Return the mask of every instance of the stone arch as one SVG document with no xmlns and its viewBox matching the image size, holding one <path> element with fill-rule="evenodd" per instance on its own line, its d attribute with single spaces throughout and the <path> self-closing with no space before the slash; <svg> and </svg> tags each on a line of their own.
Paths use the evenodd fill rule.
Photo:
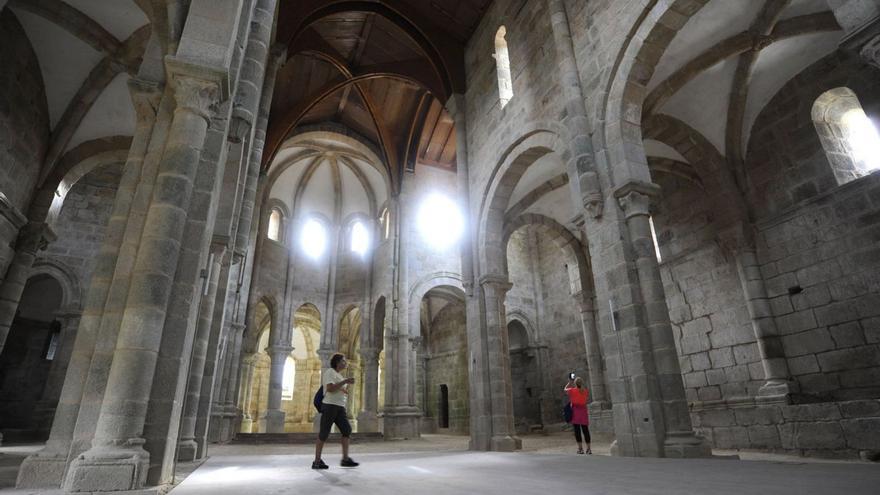
<svg viewBox="0 0 880 495">
<path fill-rule="evenodd" d="M 538 339 L 536 327 L 533 324 L 530 317 L 521 310 L 515 309 L 517 310 L 508 311 L 506 317 L 507 325 L 515 321 L 519 322 L 523 327 L 526 333 L 527 339 L 529 344 L 534 344 Z"/>
<path fill-rule="evenodd" d="M 506 251 L 511 235 L 519 229 L 527 225 L 540 226 L 550 232 L 554 244 L 563 251 L 574 266 L 574 270 L 569 269 L 570 283 L 571 290 L 573 294 L 583 291 L 592 292 L 592 276 L 589 262 L 583 244 L 566 228 L 553 219 L 544 215 L 536 214 L 523 214 L 505 224 L 501 244 L 504 254 L 503 261 L 503 273 L 507 273 L 507 262 Z"/>
<path fill-rule="evenodd" d="M 811 117 L 838 186 L 870 173 L 878 168 L 876 156 L 877 148 L 877 131 L 866 115 L 856 93 L 848 87 L 842 86 L 826 91 L 816 98 L 811 110 Z M 860 132 L 860 126 L 871 130 L 867 132 Z M 874 148 L 872 153 L 867 149 Z"/>
<path fill-rule="evenodd" d="M 242 352 L 246 354 L 259 352 L 262 350 L 257 347 L 264 332 L 271 329 L 278 320 L 276 310 L 277 306 L 274 300 L 271 296 L 265 295 L 260 297 L 250 312 L 249 325 L 246 327 L 243 339 Z"/>
<path fill-rule="evenodd" d="M 529 130 L 507 146 L 492 171 L 483 194 L 479 211 L 477 236 L 479 249 L 478 260 L 481 274 L 502 275 L 506 273 L 503 259 L 505 259 L 502 242 L 502 236 L 505 214 L 509 206 L 510 198 L 518 182 L 528 168 L 539 159 L 547 154 L 554 153 L 561 159 L 562 163 L 568 163 L 569 152 L 566 145 L 568 133 L 561 125 L 547 122 L 542 122 L 531 125 Z"/>
<path fill-rule="evenodd" d="M 462 283 L 460 274 L 451 272 L 434 272 L 423 277 L 413 285 L 409 292 L 408 301 L 409 306 L 408 315 L 408 326 L 407 330 L 409 334 L 415 336 L 420 327 L 421 309 L 421 301 L 425 294 L 434 288 L 442 286 L 449 286 L 459 290 L 464 294 L 464 287 Z"/>
<path fill-rule="evenodd" d="M 120 136 L 110 137 L 84 142 L 66 153 L 53 169 L 51 174 L 36 193 L 32 202 L 28 216 L 33 221 L 44 221 L 54 226 L 60 213 L 67 195 L 77 182 L 89 173 L 102 166 L 115 165 L 124 166 L 127 159 L 132 137 Z"/>
<path fill-rule="evenodd" d="M 320 311 L 315 304 L 308 302 L 303 302 L 294 311 L 292 316 L 293 324 L 290 332 L 292 333 L 294 329 L 310 323 L 315 327 L 320 334 L 322 327 L 322 316 Z M 306 347 L 306 353 L 310 354 L 317 353 L 321 341 L 315 342 L 312 335 L 306 331 L 302 336 Z M 317 324 L 314 324 L 316 320 Z"/>
<path fill-rule="evenodd" d="M 642 112 L 647 92 L 646 88 L 660 59 L 679 30 L 685 26 L 688 20 L 702 8 L 708 0 L 673 0 L 664 2 L 650 2 L 643 10 L 633 29 L 626 38 L 616 60 L 596 122 L 602 123 L 597 129 L 607 157 L 611 186 L 615 188 L 629 181 L 652 182 L 642 140 Z"/>
<path fill-rule="evenodd" d="M 82 290 L 80 282 L 74 271 L 58 260 L 40 259 L 35 262 L 31 271 L 29 278 L 39 275 L 46 275 L 52 277 L 58 282 L 62 289 L 62 297 L 61 308 L 70 311 L 77 311 L 82 309 Z"/>
</svg>

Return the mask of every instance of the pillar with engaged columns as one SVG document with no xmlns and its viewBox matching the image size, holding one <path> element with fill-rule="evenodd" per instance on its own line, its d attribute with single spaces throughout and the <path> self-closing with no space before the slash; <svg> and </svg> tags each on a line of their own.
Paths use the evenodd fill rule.
<svg viewBox="0 0 880 495">
<path fill-rule="evenodd" d="M 145 482 L 150 455 L 142 448 L 144 441 L 141 437 L 169 298 L 194 181 L 211 113 L 210 107 L 217 102 L 220 88 L 217 83 L 177 74 L 173 81 L 177 104 L 144 228 L 144 234 L 132 274 L 130 290 L 92 447 L 73 461 L 64 482 L 64 488 L 71 492 L 116 491 L 142 489 Z"/>
<path fill-rule="evenodd" d="M 357 416 L 359 432 L 378 432 L 378 376 L 379 350 L 374 348 L 361 348 L 360 355 L 363 372 L 363 388 L 362 409 Z"/>
<path fill-rule="evenodd" d="M 615 400 L 615 423 L 628 420 L 631 436 L 623 442 L 616 442 L 613 452 L 623 455 L 674 457 L 698 457 L 711 455 L 711 449 L 707 442 L 693 432 L 664 291 L 649 222 L 651 199 L 659 195 L 660 187 L 650 183 L 630 182 L 614 191 L 625 217 L 626 238 L 630 244 L 629 261 L 635 276 L 631 283 L 637 294 L 626 309 L 620 308 L 612 315 L 619 338 L 620 348 L 616 358 L 621 360 L 623 373 L 618 384 L 627 389 L 621 405 Z"/>
<path fill-rule="evenodd" d="M 275 344 L 268 348 L 271 361 L 267 411 L 266 413 L 267 433 L 284 433 L 285 413 L 281 407 L 283 378 L 284 369 L 286 361 L 293 349 L 293 347 L 287 344 Z"/>
<path fill-rule="evenodd" d="M 607 403 L 607 397 L 604 372 L 602 366 L 602 359 L 599 344 L 599 337 L 595 317 L 594 300 L 592 296 L 581 291 L 572 296 L 579 309 L 581 323 L 584 336 L 588 369 L 588 378 L 590 397 L 590 411 L 608 409 L 611 405 Z"/>
<path fill-rule="evenodd" d="M 55 237 L 48 225 L 42 222 L 28 222 L 21 229 L 15 242 L 15 254 L 0 285 L 0 353 L 2 353 L 6 339 L 15 316 L 24 288 L 29 277 L 38 251 L 45 248 Z"/>
<path fill-rule="evenodd" d="M 207 282 L 207 289 L 201 298 L 198 315 L 198 319 L 191 360 L 184 409 L 180 429 L 177 453 L 177 459 L 181 462 L 191 462 L 196 459 L 197 451 L 197 444 L 195 440 L 195 428 L 206 358 L 208 353 L 208 344 L 222 263 L 226 250 L 225 243 L 212 242 L 210 250 L 209 261 L 210 274 Z"/>
<path fill-rule="evenodd" d="M 221 408 L 219 431 L 219 442 L 229 442 L 235 435 L 234 428 L 238 414 L 237 395 L 237 378 L 239 374 L 241 349 L 245 325 L 234 322 L 230 325 L 229 349 L 228 358 L 225 363 L 224 378 L 220 392 L 222 397 L 217 401 Z"/>
<path fill-rule="evenodd" d="M 761 398 L 783 398 L 792 392 L 792 384 L 781 339 L 777 329 L 761 272 L 757 257 L 756 249 L 750 225 L 738 223 L 719 234 L 721 245 L 734 257 L 744 296 L 761 358 L 765 382 L 757 393 Z"/>
<path fill-rule="evenodd" d="M 129 220 L 135 193 L 145 173 L 147 157 L 161 152 L 161 146 L 149 146 L 154 139 L 164 141 L 166 125 L 157 125 L 159 115 L 169 114 L 170 98 L 164 98 L 165 103 L 159 106 L 163 99 L 160 85 L 138 77 L 128 83 L 137 117 L 135 132 L 114 201 L 114 205 L 100 250 L 96 258 L 76 337 L 46 447 L 25 459 L 19 470 L 16 486 L 22 488 L 57 487 L 61 485 L 67 464 L 86 383 L 107 299 Z"/>
<path fill-rule="evenodd" d="M 487 362 L 483 363 L 482 372 L 488 381 L 486 393 L 481 399 L 486 403 L 482 414 L 488 414 L 489 431 L 477 432 L 486 437 L 481 443 L 485 446 L 488 439 L 488 450 L 508 452 L 522 448 L 522 441 L 517 437 L 513 416 L 513 392 L 510 381 L 510 356 L 507 338 L 507 311 L 504 305 L 504 300 L 512 286 L 507 277 L 488 275 L 480 277 L 480 285 L 485 312 L 486 329 L 485 340 Z"/>
</svg>

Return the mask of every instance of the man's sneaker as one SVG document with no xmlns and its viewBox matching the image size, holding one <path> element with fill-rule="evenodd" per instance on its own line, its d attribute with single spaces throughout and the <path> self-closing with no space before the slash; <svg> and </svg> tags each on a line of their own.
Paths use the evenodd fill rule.
<svg viewBox="0 0 880 495">
<path fill-rule="evenodd" d="M 314 469 L 328 469 L 329 467 L 323 460 L 319 459 L 320 460 L 313 461 L 311 468 Z"/>
<path fill-rule="evenodd" d="M 360 464 L 352 459 L 352 458 L 349 457 L 347 458 L 342 459 L 341 463 L 340 463 L 342 467 L 356 467 Z"/>
</svg>

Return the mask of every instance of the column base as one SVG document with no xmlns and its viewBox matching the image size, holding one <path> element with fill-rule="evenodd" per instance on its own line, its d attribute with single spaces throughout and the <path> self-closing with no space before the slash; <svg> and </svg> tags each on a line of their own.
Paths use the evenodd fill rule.
<svg viewBox="0 0 880 495">
<path fill-rule="evenodd" d="M 63 488 L 68 492 L 112 492 L 139 493 L 146 489 L 145 493 L 159 493 L 144 487 L 149 466 L 149 454 L 138 445 L 134 447 L 100 447 L 94 448 L 82 454 L 72 461 L 70 468 L 64 482 Z"/>
<path fill-rule="evenodd" d="M 671 458 L 695 458 L 712 457 L 711 447 L 706 439 L 689 430 L 685 432 L 674 432 L 668 433 L 664 442 L 664 457 Z"/>
<path fill-rule="evenodd" d="M 503 435 L 501 436 L 493 436 L 490 441 L 491 449 L 492 451 L 503 452 L 510 452 L 522 449 L 522 441 L 519 437 L 507 435 Z"/>
<path fill-rule="evenodd" d="M 16 482 L 16 488 L 57 488 L 61 487 L 67 463 L 67 457 L 66 453 L 62 455 L 52 452 L 45 452 L 41 451 L 26 457 L 19 469 Z"/>
<path fill-rule="evenodd" d="M 407 439 L 420 438 L 420 419 L 422 415 L 421 411 L 417 408 L 413 406 L 386 406 L 384 413 L 384 436 L 386 440 L 399 439 Z"/>
<path fill-rule="evenodd" d="M 253 419 L 248 415 L 243 415 L 241 422 L 241 426 L 239 431 L 243 433 L 253 433 L 253 429 L 254 423 Z"/>
<path fill-rule="evenodd" d="M 284 427 L 286 413 L 284 411 L 275 409 L 266 411 L 266 433 L 284 433 Z"/>
<path fill-rule="evenodd" d="M 198 443 L 193 439 L 187 439 L 179 441 L 177 449 L 177 462 L 194 462 L 198 457 Z"/>
</svg>

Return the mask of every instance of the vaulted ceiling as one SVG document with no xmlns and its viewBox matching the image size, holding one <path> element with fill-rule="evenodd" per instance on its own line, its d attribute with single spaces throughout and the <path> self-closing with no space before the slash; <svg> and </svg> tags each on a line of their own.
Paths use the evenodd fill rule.
<svg viewBox="0 0 880 495">
<path fill-rule="evenodd" d="M 453 121 L 443 107 L 450 94 L 464 90 L 463 57 L 464 47 L 490 0 L 445 0 L 414 2 L 401 0 L 347 1 L 307 0 L 295 2 L 282 2 L 279 14 L 277 41 L 286 43 L 288 59 L 278 72 L 270 119 L 265 166 L 269 167 L 285 140 L 303 129 L 339 129 L 344 133 L 363 138 L 374 146 L 383 161 L 393 189 L 398 189 L 402 170 L 414 170 L 416 163 L 455 170 L 455 137 Z"/>
</svg>

